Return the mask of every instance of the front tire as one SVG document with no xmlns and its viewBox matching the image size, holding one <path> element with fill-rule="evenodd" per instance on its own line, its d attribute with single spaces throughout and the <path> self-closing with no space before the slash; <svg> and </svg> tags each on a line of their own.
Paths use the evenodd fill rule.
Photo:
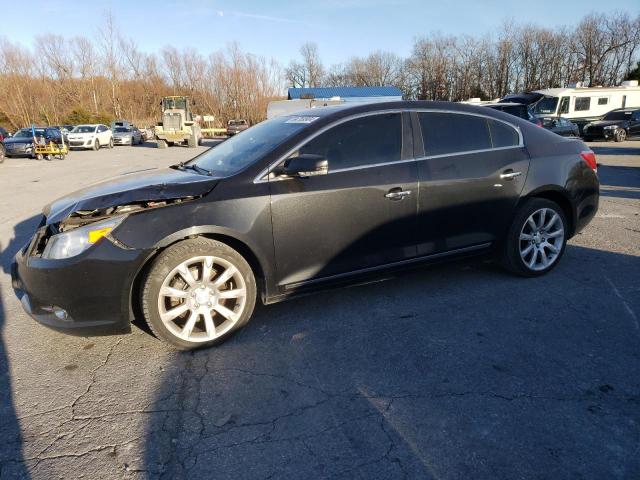
<svg viewBox="0 0 640 480">
<path fill-rule="evenodd" d="M 532 277 L 538 276 L 548 273 L 557 265 L 565 250 L 568 231 L 568 225 L 565 213 L 559 205 L 552 201 L 540 198 L 530 198 L 517 211 L 502 247 L 501 257 L 503 265 L 512 272 L 521 276 Z"/>
<path fill-rule="evenodd" d="M 96 139 L 94 143 L 93 148 L 94 151 L 98 151 L 100 148 L 100 143 L 98 139 Z"/>
<path fill-rule="evenodd" d="M 240 254 L 224 243 L 204 238 L 183 240 L 164 250 L 153 262 L 143 284 L 141 303 L 145 319 L 150 328 L 158 338 L 182 350 L 206 347 L 222 342 L 248 322 L 255 306 L 257 288 L 254 275 L 250 266 Z"/>
<path fill-rule="evenodd" d="M 615 142 L 623 142 L 626 140 L 627 134 L 626 130 L 622 128 L 620 128 L 616 130 L 614 138 Z"/>
</svg>

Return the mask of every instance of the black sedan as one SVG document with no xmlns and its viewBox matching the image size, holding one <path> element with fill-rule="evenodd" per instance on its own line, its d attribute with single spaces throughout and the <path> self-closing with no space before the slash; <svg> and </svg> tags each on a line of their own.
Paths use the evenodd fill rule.
<svg viewBox="0 0 640 480">
<path fill-rule="evenodd" d="M 540 117 L 543 127 L 561 136 L 570 137 L 579 137 L 579 127 L 574 123 L 564 118 L 560 117 Z"/>
<path fill-rule="evenodd" d="M 617 142 L 623 142 L 629 137 L 635 137 L 640 136 L 640 109 L 636 108 L 621 108 L 609 112 L 600 120 L 589 123 L 583 128 L 583 136 L 586 141 L 599 140 L 614 140 Z"/>
<path fill-rule="evenodd" d="M 52 141 L 58 144 L 62 143 L 62 135 L 59 129 L 55 127 L 29 127 L 18 130 L 12 137 L 5 139 L 3 143 L 5 147 L 7 157 L 34 157 L 33 146 L 34 148 L 34 133 L 37 141 L 47 142 Z"/>
<path fill-rule="evenodd" d="M 228 337 L 250 320 L 256 301 L 269 304 L 322 287 L 360 280 L 365 276 L 412 265 L 478 254 L 494 254 L 508 270 L 527 278 L 545 274 L 558 265 L 568 240 L 587 225 L 598 209 L 599 187 L 594 154 L 579 140 L 565 139 L 521 119 L 487 108 L 441 102 L 395 102 L 376 104 L 328 107 L 266 121 L 186 162 L 168 168 L 127 175 L 77 191 L 46 206 L 34 237 L 16 256 L 11 278 L 26 311 L 37 321 L 60 330 L 84 334 L 130 331 L 132 316 L 142 317 L 157 336 L 181 349 L 208 346 Z"/>
</svg>

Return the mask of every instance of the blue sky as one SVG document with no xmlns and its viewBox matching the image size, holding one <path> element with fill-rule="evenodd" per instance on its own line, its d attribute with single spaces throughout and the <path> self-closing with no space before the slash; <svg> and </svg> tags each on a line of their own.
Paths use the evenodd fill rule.
<svg viewBox="0 0 640 480">
<path fill-rule="evenodd" d="M 403 56 L 409 55 L 414 37 L 435 31 L 444 34 L 481 34 L 494 31 L 506 20 L 550 27 L 575 24 L 585 13 L 618 10 L 637 15 L 640 10 L 638 0 L 582 0 L 578 1 L 536 0 L 532 2 L 487 0 L 446 0 L 430 1 L 408 0 L 321 0 L 314 1 L 252 0 L 217 1 L 213 0 L 126 0 L 61 1 L 31 0 L 18 8 L 15 1 L 0 0 L 0 10 L 5 13 L 20 10 L 15 22 L 1 21 L 0 35 L 29 46 L 37 34 L 47 32 L 57 33 L 70 37 L 76 35 L 94 36 L 101 23 L 101 15 L 111 10 L 121 32 L 134 39 L 143 51 L 153 52 L 170 43 L 179 48 L 191 45 L 205 54 L 223 48 L 230 42 L 238 41 L 243 50 L 285 63 L 297 56 L 300 45 L 308 41 L 317 42 L 323 61 L 328 65 L 346 60 L 355 55 L 364 55 L 378 49 L 393 51 Z M 173 33 L 163 26 L 171 26 Z"/>
</svg>

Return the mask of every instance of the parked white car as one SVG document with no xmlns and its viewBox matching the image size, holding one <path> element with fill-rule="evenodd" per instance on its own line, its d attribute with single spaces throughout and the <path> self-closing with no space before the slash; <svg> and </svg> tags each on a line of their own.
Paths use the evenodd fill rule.
<svg viewBox="0 0 640 480">
<path fill-rule="evenodd" d="M 101 147 L 106 146 L 109 148 L 113 148 L 113 133 L 106 125 L 100 124 L 94 124 L 90 125 L 77 125 L 68 135 L 69 148 L 78 148 L 99 150 Z"/>
</svg>

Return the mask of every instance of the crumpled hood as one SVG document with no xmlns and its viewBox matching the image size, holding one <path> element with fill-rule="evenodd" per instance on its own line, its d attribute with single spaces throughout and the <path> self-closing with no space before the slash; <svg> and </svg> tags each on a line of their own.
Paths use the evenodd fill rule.
<svg viewBox="0 0 640 480">
<path fill-rule="evenodd" d="M 193 196 L 195 197 L 204 195 L 213 189 L 218 182 L 219 178 L 201 175 L 188 171 L 182 171 L 170 168 L 155 169 L 127 173 L 106 181 L 100 182 L 62 197 L 44 207 L 43 212 L 46 217 L 47 224 L 56 223 L 64 219 L 74 212 L 98 209 L 131 204 L 138 202 L 167 200 Z"/>
</svg>

